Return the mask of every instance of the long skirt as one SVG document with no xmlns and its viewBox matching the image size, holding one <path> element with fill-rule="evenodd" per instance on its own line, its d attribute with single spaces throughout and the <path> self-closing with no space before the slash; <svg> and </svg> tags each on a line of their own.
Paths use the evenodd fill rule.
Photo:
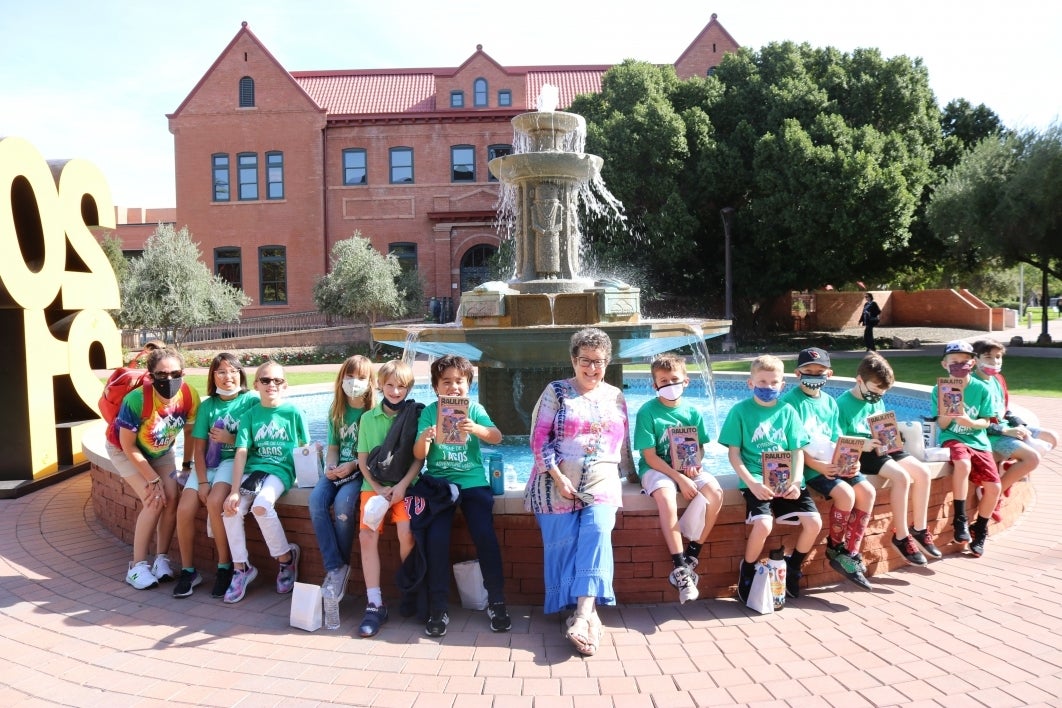
<svg viewBox="0 0 1062 708">
<path fill-rule="evenodd" d="M 544 558 L 545 594 L 544 613 L 551 614 L 575 607 L 578 597 L 595 597 L 597 605 L 616 605 L 616 600 L 613 586 L 614 564 L 611 534 L 615 524 L 617 508 L 609 505 L 596 504 L 568 513 L 536 515 L 543 539 Z"/>
</svg>

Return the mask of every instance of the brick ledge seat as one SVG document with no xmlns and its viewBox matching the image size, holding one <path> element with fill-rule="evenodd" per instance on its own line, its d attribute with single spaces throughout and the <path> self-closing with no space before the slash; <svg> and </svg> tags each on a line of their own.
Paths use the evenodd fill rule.
<svg viewBox="0 0 1062 708">
<path fill-rule="evenodd" d="M 621 604 L 673 602 L 677 596 L 666 580 L 672 566 L 661 535 L 654 502 L 635 486 L 624 482 L 624 503 L 613 533 L 616 593 Z M 508 492 L 497 499 L 495 524 L 502 548 L 507 598 L 511 604 L 541 604 L 543 589 L 541 537 L 533 514 L 524 511 L 522 492 Z M 702 551 L 698 571 L 702 598 L 732 596 L 746 537 L 743 499 L 737 488 L 737 475 L 719 476 L 725 492 L 723 512 Z M 91 464 L 92 504 L 99 522 L 125 543 L 131 544 L 139 503 L 112 467 L 107 457 L 102 425 L 84 436 L 83 449 Z M 280 498 L 277 509 L 289 539 L 303 548 L 299 580 L 318 583 L 325 575 L 308 513 L 309 489 L 294 489 Z M 891 509 L 885 484 L 875 476 L 869 478 L 880 491 L 862 550 L 871 577 L 905 565 L 905 561 L 891 544 Z M 952 538 L 950 463 L 927 463 L 933 472 L 929 504 L 929 524 L 946 556 L 957 551 Z M 843 582 L 825 558 L 825 529 L 804 566 L 805 586 L 816 587 Z M 1002 510 L 1002 521 L 990 523 L 990 535 L 1012 526 L 1033 502 L 1033 487 L 1026 481 L 1015 485 Z M 397 568 L 398 546 L 392 526 L 387 526 L 380 543 L 385 596 L 394 597 L 397 591 L 392 580 Z M 270 576 L 276 567 L 248 513 L 247 534 L 251 562 Z M 475 557 L 475 549 L 459 513 L 455 522 L 452 557 L 456 561 Z M 196 564 L 209 575 L 217 560 L 213 543 L 201 530 L 196 537 Z M 791 550 L 796 538 L 796 527 L 776 525 L 764 548 L 776 547 L 781 543 Z M 355 538 L 349 589 L 364 595 L 357 539 Z M 821 514 L 828 520 L 829 502 L 814 494 Z M 205 528 L 205 509 L 199 509 L 199 529 Z M 169 555 L 179 557 L 175 538 Z M 458 603 L 455 587 L 451 598 Z M 967 508 L 975 508 L 972 497 Z"/>
</svg>

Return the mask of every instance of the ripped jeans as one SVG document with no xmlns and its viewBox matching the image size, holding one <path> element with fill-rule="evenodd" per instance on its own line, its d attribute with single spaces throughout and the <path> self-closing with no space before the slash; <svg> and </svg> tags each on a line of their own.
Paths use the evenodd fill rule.
<svg viewBox="0 0 1062 708">
<path fill-rule="evenodd" d="M 238 563 L 248 563 L 248 557 L 244 520 L 248 511 L 253 511 L 252 515 L 258 523 L 263 538 L 272 557 L 278 558 L 289 552 L 290 546 L 275 508 L 276 500 L 285 493 L 284 482 L 274 475 L 267 475 L 262 490 L 255 496 L 241 494 L 237 513 L 232 515 L 223 515 L 223 521 L 228 539 L 233 562 Z M 248 474 L 244 474 L 242 479 L 246 480 Z"/>
<path fill-rule="evenodd" d="M 362 484 L 360 478 L 337 487 L 331 481 L 322 475 L 312 491 L 309 500 L 309 513 L 326 571 L 336 570 L 349 562 L 353 540 L 359 524 L 359 506 Z"/>
</svg>

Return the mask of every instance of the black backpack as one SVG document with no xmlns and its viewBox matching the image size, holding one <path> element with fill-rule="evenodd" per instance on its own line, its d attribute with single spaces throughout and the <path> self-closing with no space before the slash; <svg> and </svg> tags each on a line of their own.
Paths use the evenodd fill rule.
<svg viewBox="0 0 1062 708">
<path fill-rule="evenodd" d="M 410 399 L 405 402 L 392 424 L 382 444 L 372 449 L 368 456 L 368 471 L 372 478 L 379 482 L 392 485 L 402 480 L 412 465 L 414 460 L 413 447 L 417 436 L 419 416 L 425 405 Z"/>
</svg>

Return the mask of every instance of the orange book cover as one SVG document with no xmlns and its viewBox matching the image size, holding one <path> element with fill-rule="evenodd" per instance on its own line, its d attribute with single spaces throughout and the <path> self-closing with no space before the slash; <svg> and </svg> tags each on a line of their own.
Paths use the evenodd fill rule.
<svg viewBox="0 0 1062 708">
<path fill-rule="evenodd" d="M 668 433 L 671 462 L 671 466 L 680 472 L 690 467 L 699 468 L 701 463 L 701 456 L 702 448 L 699 442 L 698 430 L 696 426 L 673 426 L 668 428 Z"/>
<path fill-rule="evenodd" d="M 469 407 L 469 397 L 440 396 L 438 403 L 437 430 L 437 442 L 442 444 L 459 445 L 467 445 L 467 434 L 458 428 L 459 423 L 468 417 Z"/>
<path fill-rule="evenodd" d="M 904 448 L 897 424 L 895 413 L 890 411 L 879 414 L 868 416 L 867 421 L 872 437 L 884 445 L 887 453 L 899 452 Z"/>
<path fill-rule="evenodd" d="M 836 442 L 831 463 L 838 468 L 838 476 L 849 477 L 855 475 L 865 442 L 865 438 L 850 436 L 839 436 Z"/>
<path fill-rule="evenodd" d="M 791 451 L 766 451 L 761 453 L 762 469 L 762 476 L 764 484 L 772 489 L 776 496 L 782 495 L 791 486 L 793 478 L 792 468 L 793 464 L 793 457 Z"/>
<path fill-rule="evenodd" d="M 952 417 L 964 415 L 963 394 L 965 379 L 953 377 L 939 377 L 937 381 L 937 393 L 938 415 Z"/>
</svg>

